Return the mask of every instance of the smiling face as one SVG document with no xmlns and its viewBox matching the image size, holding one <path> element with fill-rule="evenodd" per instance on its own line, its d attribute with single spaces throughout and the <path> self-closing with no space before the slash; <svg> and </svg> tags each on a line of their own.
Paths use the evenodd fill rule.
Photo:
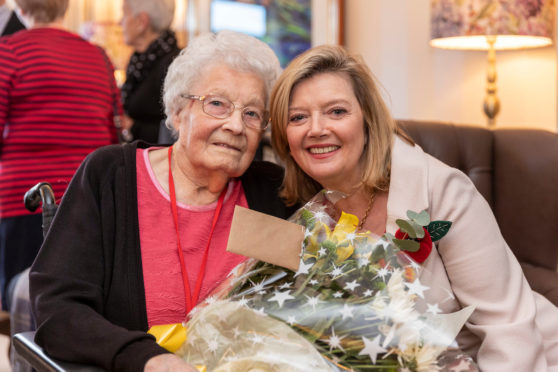
<svg viewBox="0 0 558 372">
<path fill-rule="evenodd" d="M 214 118 L 203 111 L 203 102 L 196 100 L 184 99 L 184 107 L 172 116 L 172 122 L 179 135 L 177 142 L 174 146 L 180 166 L 183 171 L 202 178 L 216 172 L 223 174 L 227 177 L 237 177 L 243 174 L 253 159 L 260 140 L 261 131 L 247 127 L 243 123 L 241 110 L 235 110 L 230 117 L 223 119 Z M 203 71 L 202 78 L 192 86 L 191 91 L 184 93 L 194 95 L 215 95 L 229 99 L 236 107 L 253 106 L 265 108 L 265 92 L 264 83 L 260 77 L 253 73 L 235 70 L 225 65 L 217 64 Z"/>
<path fill-rule="evenodd" d="M 298 83 L 292 90 L 289 106 L 288 122 L 286 132 L 291 156 L 302 170 L 325 188 L 346 192 L 350 192 L 361 182 L 362 174 L 362 156 L 365 145 L 365 131 L 362 111 L 353 91 L 349 77 L 343 73 L 331 73 L 327 72 L 315 75 Z"/>
</svg>

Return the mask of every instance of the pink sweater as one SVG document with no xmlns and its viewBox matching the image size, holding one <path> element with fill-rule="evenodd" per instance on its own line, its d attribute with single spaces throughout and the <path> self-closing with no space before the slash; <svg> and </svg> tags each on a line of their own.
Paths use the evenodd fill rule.
<svg viewBox="0 0 558 372">
<path fill-rule="evenodd" d="M 149 149 L 137 149 L 137 170 L 139 225 L 147 314 L 149 326 L 182 322 L 186 316 L 184 292 L 175 232 L 171 212 L 169 195 L 164 191 L 156 179 L 147 156 Z M 248 206 L 241 183 L 233 179 L 229 184 L 221 213 L 210 245 L 206 272 L 200 294 L 201 302 L 215 286 L 237 265 L 246 259 L 246 257 L 227 252 L 226 247 L 235 205 Z M 193 291 L 202 260 L 203 251 L 208 238 L 216 203 L 205 206 L 190 206 L 178 202 L 178 214 L 181 243 L 191 289 Z"/>
</svg>

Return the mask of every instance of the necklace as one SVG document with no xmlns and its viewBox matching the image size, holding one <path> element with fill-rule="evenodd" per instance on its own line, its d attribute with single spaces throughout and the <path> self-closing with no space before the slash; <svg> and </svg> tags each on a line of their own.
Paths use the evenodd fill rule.
<svg viewBox="0 0 558 372">
<path fill-rule="evenodd" d="M 221 193 L 218 200 L 215 212 L 213 217 L 212 224 L 208 239 L 203 253 L 202 262 L 197 277 L 194 292 L 192 293 L 182 250 L 181 246 L 178 219 L 178 214 L 176 196 L 171 166 L 172 146 L 168 150 L 169 178 L 169 191 L 171 202 L 171 210 L 173 218 L 175 230 L 177 237 L 177 250 L 180 263 L 183 282 L 186 310 L 186 316 L 191 310 L 197 304 L 201 290 L 202 283 L 204 278 L 207 265 L 209 249 L 210 244 L 223 204 L 227 188 L 225 187 Z"/>
<path fill-rule="evenodd" d="M 375 199 L 376 194 L 374 193 L 373 192 L 370 196 L 368 205 L 364 215 L 360 221 L 357 227 L 357 230 L 362 230 L 362 228 L 367 218 Z"/>
</svg>

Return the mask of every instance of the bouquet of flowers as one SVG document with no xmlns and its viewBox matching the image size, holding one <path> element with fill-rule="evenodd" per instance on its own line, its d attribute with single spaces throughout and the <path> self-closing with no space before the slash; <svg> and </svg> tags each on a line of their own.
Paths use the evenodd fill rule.
<svg viewBox="0 0 558 372">
<path fill-rule="evenodd" d="M 449 318 L 419 310 L 427 288 L 419 282 L 420 265 L 409 255 L 426 258 L 434 240 L 441 238 L 452 224 L 446 221 L 431 221 L 427 213 L 408 212 L 409 220 L 397 220 L 400 229 L 395 236 L 387 233 L 382 237 L 356 231 L 359 218 L 343 212 L 337 222 L 331 217 L 335 215 L 335 193 L 323 191 L 292 216 L 291 221 L 305 227 L 299 266 L 296 272 L 266 262 L 250 259 L 238 266 L 204 303 L 195 308 L 187 325 L 187 341 L 176 352 L 191 364 L 203 366 L 209 371 L 308 371 L 376 370 L 437 371 L 457 359 L 448 357 L 448 349 L 468 315 Z"/>
</svg>

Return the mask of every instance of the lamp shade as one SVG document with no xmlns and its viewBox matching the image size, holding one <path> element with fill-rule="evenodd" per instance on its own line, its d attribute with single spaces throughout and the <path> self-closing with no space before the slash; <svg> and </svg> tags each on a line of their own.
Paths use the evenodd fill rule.
<svg viewBox="0 0 558 372">
<path fill-rule="evenodd" d="M 555 18 L 555 0 L 431 0 L 431 36 L 430 45 L 434 47 L 448 49 L 489 50 L 488 36 L 495 36 L 494 49 L 498 50 L 540 47 L 552 45 L 554 36 Z"/>
</svg>

